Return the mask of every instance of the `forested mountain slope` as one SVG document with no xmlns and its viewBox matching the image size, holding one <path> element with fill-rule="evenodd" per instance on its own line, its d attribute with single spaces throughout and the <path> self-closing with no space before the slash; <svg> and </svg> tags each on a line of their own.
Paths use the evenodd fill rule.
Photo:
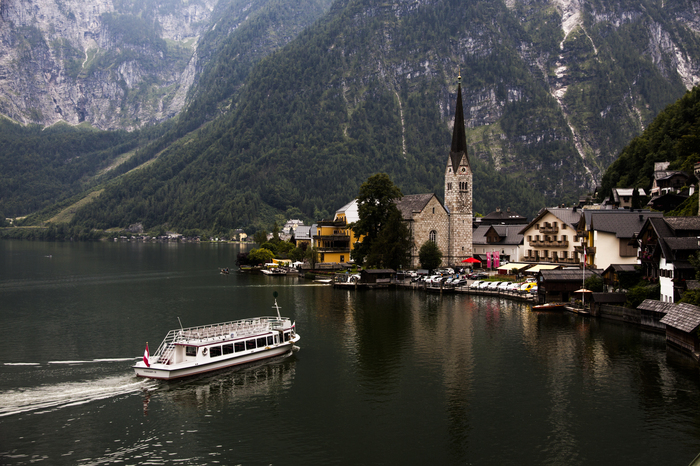
<svg viewBox="0 0 700 466">
<path fill-rule="evenodd" d="M 442 192 L 453 117 L 457 75 L 461 71 L 470 158 L 474 167 L 475 211 L 485 213 L 502 206 L 530 216 L 543 206 L 576 200 L 581 192 L 591 190 L 622 148 L 645 128 L 664 107 L 678 99 L 698 81 L 700 57 L 698 2 L 686 1 L 541 1 L 419 0 L 388 3 L 376 0 L 337 0 L 324 17 L 278 51 L 259 62 L 234 85 L 227 81 L 237 73 L 237 48 L 215 48 L 226 58 L 203 75 L 189 111 L 180 115 L 176 124 L 182 136 L 216 114 L 222 115 L 186 138 L 139 154 L 139 163 L 160 154 L 152 164 L 109 185 L 95 202 L 77 211 L 74 222 L 94 228 L 124 227 L 138 221 L 150 227 L 229 229 L 268 226 L 276 214 L 286 213 L 313 219 L 328 216 L 355 196 L 361 183 L 374 172 L 387 172 L 404 193 Z M 217 87 L 229 100 L 206 94 Z"/>
<path fill-rule="evenodd" d="M 29 124 L 23 128 L 0 120 L 0 213 L 12 217 L 26 215 L 122 174 L 155 156 L 164 148 L 193 129 L 225 112 L 256 62 L 286 44 L 328 9 L 331 0 L 182 1 L 178 0 L 153 1 L 79 2 L 68 0 L 58 5 L 51 1 L 37 0 L 30 11 L 21 8 L 21 3 L 11 0 L 0 5 L 0 57 L 0 112 L 23 123 L 82 123 L 73 129 L 60 126 L 45 129 Z M 153 123 L 172 117 L 182 110 L 189 92 L 189 103 L 182 118 L 152 127 Z M 97 131 L 93 128 L 132 128 L 139 126 L 144 129 L 127 134 L 123 131 Z M 185 58 L 181 61 L 172 53 L 175 49 Z"/>
<path fill-rule="evenodd" d="M 635 138 L 624 148 L 619 157 L 608 169 L 603 178 L 601 194 L 606 196 L 614 187 L 641 187 L 648 191 L 652 187 L 654 168 L 656 162 L 671 162 L 669 169 L 682 170 L 693 175 L 695 162 L 700 162 L 700 87 L 696 87 L 677 102 L 669 106 L 657 116 L 651 125 L 639 136 Z"/>
</svg>

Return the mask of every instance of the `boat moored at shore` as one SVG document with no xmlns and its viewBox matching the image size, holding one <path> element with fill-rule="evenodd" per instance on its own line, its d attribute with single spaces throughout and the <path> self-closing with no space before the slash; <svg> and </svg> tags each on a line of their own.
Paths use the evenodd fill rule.
<svg viewBox="0 0 700 466">
<path fill-rule="evenodd" d="M 276 317 L 260 317 L 187 328 L 170 330 L 154 354 L 149 356 L 147 345 L 143 359 L 133 366 L 136 376 L 157 379 L 169 380 L 239 365 L 287 354 L 294 349 L 294 344 L 300 340 L 300 336 L 296 333 L 295 323 L 289 318 L 279 316 L 279 308 L 275 299 Z"/>
</svg>

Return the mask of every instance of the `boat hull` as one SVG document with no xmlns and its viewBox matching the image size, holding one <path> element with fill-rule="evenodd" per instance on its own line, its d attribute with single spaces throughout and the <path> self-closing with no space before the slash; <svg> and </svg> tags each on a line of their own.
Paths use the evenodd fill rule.
<svg viewBox="0 0 700 466">
<path fill-rule="evenodd" d="M 142 377 L 163 380 L 171 380 L 180 378 L 214 371 L 254 362 L 279 356 L 286 354 L 293 350 L 294 344 L 301 338 L 296 334 L 294 339 L 282 344 L 251 353 L 240 355 L 234 355 L 225 359 L 220 359 L 204 364 L 177 364 L 173 365 L 157 364 L 152 364 L 149 368 L 142 362 L 137 363 L 133 368 L 137 377 Z"/>
</svg>

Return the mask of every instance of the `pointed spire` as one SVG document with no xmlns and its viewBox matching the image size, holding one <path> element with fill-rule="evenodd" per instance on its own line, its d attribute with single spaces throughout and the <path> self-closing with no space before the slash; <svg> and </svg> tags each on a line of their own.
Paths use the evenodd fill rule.
<svg viewBox="0 0 700 466">
<path fill-rule="evenodd" d="M 461 82 L 461 70 L 458 77 L 458 93 L 455 114 L 453 134 L 451 148 L 450 156 L 453 167 L 453 172 L 456 173 L 463 155 L 467 157 L 467 163 L 468 161 L 464 117 L 462 101 Z"/>
</svg>

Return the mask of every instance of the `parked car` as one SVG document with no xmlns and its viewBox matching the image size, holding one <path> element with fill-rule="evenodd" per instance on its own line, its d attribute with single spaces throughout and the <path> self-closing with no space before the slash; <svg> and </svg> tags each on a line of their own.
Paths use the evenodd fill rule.
<svg viewBox="0 0 700 466">
<path fill-rule="evenodd" d="M 480 283 L 479 288 L 480 289 L 487 289 L 493 282 L 488 281 L 484 281 Z"/>
<path fill-rule="evenodd" d="M 483 282 L 479 280 L 475 280 L 477 281 L 472 282 L 470 286 L 471 289 L 478 289 Z"/>
<path fill-rule="evenodd" d="M 506 291 L 511 282 L 506 282 L 504 281 L 499 284 L 497 288 L 500 291 Z"/>
<path fill-rule="evenodd" d="M 520 291 L 521 293 L 525 293 L 529 292 L 532 288 L 537 286 L 536 283 L 532 282 L 527 282 L 520 287 Z"/>
<path fill-rule="evenodd" d="M 522 285 L 522 283 L 515 282 L 511 282 L 508 286 L 507 291 L 510 291 L 515 292 L 519 290 Z"/>
<path fill-rule="evenodd" d="M 492 283 L 491 281 L 487 289 L 492 290 L 497 290 L 501 282 L 499 281 L 493 281 Z"/>
<path fill-rule="evenodd" d="M 467 285 L 467 280 L 463 278 L 460 278 L 453 280 L 452 284 L 456 287 L 462 287 Z"/>
<path fill-rule="evenodd" d="M 480 280 L 487 279 L 488 277 L 488 275 L 482 272 L 477 272 L 479 273 L 473 273 L 468 276 L 468 278 L 475 280 Z"/>
</svg>

